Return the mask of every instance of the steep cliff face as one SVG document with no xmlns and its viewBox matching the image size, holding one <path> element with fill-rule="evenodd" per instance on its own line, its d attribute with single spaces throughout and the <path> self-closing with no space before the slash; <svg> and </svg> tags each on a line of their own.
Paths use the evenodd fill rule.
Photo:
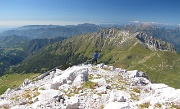
<svg viewBox="0 0 180 109">
<path fill-rule="evenodd" d="M 173 45 L 167 42 L 156 39 L 151 36 L 148 36 L 147 34 L 140 32 L 142 33 L 138 33 L 136 36 L 136 38 L 137 38 L 142 42 L 146 44 L 151 50 L 159 50 L 157 49 L 167 51 L 171 51 L 175 52 L 176 51 Z"/>
</svg>

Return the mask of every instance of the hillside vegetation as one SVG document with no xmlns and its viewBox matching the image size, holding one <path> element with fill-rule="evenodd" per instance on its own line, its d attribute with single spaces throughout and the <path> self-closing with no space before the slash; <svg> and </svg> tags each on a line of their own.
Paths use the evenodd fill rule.
<svg viewBox="0 0 180 109">
<path fill-rule="evenodd" d="M 44 72 L 53 68 L 60 65 L 69 64 L 79 64 L 86 61 L 91 61 L 94 51 L 99 51 L 99 58 L 98 62 L 101 63 L 101 62 L 118 67 L 125 68 L 129 70 L 136 69 L 147 73 L 149 77 L 152 82 L 161 82 L 176 88 L 180 88 L 180 79 L 179 81 L 180 73 L 180 55 L 175 52 L 173 47 L 170 43 L 165 43 L 156 39 L 154 39 L 152 43 L 143 42 L 136 37 L 142 33 L 132 33 L 128 31 L 121 30 L 115 29 L 105 29 L 92 34 L 85 34 L 74 37 L 67 39 L 62 42 L 58 42 L 49 45 L 38 51 L 26 59 L 18 65 L 9 69 L 7 73 L 17 72 L 17 73 Z M 157 44 L 164 47 L 157 48 Z M 147 42 L 151 42 L 150 38 Z"/>
<path fill-rule="evenodd" d="M 15 47 L 26 42 L 30 40 L 31 39 L 27 39 L 29 38 L 22 36 L 13 35 L 9 36 L 4 36 L 0 37 L 0 47 L 3 48 Z"/>
<path fill-rule="evenodd" d="M 31 80 L 35 77 L 39 75 L 40 74 L 36 74 L 31 73 L 27 74 L 7 74 L 3 76 L 0 77 L 0 95 L 4 93 L 7 89 L 8 88 L 12 88 L 10 89 L 15 88 L 16 88 L 21 84 L 22 84 L 23 81 L 28 78 L 29 79 Z"/>
<path fill-rule="evenodd" d="M 8 37 L 4 37 L 6 40 L 4 44 L 4 46 L 0 47 L 0 75 L 4 75 L 3 74 L 6 70 L 6 69 L 11 67 L 12 66 L 19 64 L 21 62 L 31 54 L 35 53 L 35 52 L 44 47 L 55 42 L 58 42 L 63 40 L 66 39 L 62 37 L 43 39 L 34 39 L 30 41 L 23 41 L 23 37 L 21 40 L 21 37 L 17 36 L 6 36 Z M 0 42 L 3 42 L 3 38 L 0 37 Z M 9 44 L 10 43 L 12 44 Z"/>
</svg>

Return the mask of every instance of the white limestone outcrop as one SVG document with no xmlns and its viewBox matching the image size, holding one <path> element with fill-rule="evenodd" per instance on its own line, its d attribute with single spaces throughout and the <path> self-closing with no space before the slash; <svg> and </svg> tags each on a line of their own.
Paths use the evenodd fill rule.
<svg viewBox="0 0 180 109">
<path fill-rule="evenodd" d="M 180 89 L 175 89 L 164 84 L 154 84 L 149 81 L 145 73 L 141 72 L 137 70 L 127 71 L 125 69 L 117 68 L 103 64 L 93 65 L 87 64 L 89 65 L 79 65 L 71 67 L 63 71 L 58 69 L 56 69 L 40 76 L 39 75 L 39 80 L 33 82 L 27 79 L 18 88 L 12 89 L 8 89 L 5 93 L 0 96 L 0 108 L 23 109 L 103 109 L 129 109 L 150 108 L 154 109 L 155 108 L 180 108 Z"/>
</svg>

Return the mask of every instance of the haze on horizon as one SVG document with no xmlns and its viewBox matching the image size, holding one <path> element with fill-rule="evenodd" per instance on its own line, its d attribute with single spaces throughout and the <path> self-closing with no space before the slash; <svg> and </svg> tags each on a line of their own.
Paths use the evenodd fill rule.
<svg viewBox="0 0 180 109">
<path fill-rule="evenodd" d="M 140 21 L 141 22 L 152 22 L 170 24 L 176 25 L 180 24 L 180 16 L 179 12 L 180 8 L 180 0 L 1 0 L 0 7 L 0 27 L 13 27 L 27 25 L 51 25 L 49 24 L 56 25 L 74 25 L 82 23 L 106 24 L 118 24 L 124 22 Z"/>
</svg>

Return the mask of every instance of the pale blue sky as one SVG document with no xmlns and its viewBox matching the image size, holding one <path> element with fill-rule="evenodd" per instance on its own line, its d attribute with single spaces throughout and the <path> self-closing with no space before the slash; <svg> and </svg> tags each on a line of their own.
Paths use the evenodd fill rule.
<svg viewBox="0 0 180 109">
<path fill-rule="evenodd" d="M 180 0 L 0 0 L 0 26 L 20 26 L 24 25 L 43 24 L 68 25 L 67 24 L 91 23 L 97 24 L 106 23 L 115 23 L 119 24 L 120 23 L 133 21 L 150 22 L 157 22 L 161 23 L 176 24 L 174 25 L 180 24 Z"/>
</svg>

